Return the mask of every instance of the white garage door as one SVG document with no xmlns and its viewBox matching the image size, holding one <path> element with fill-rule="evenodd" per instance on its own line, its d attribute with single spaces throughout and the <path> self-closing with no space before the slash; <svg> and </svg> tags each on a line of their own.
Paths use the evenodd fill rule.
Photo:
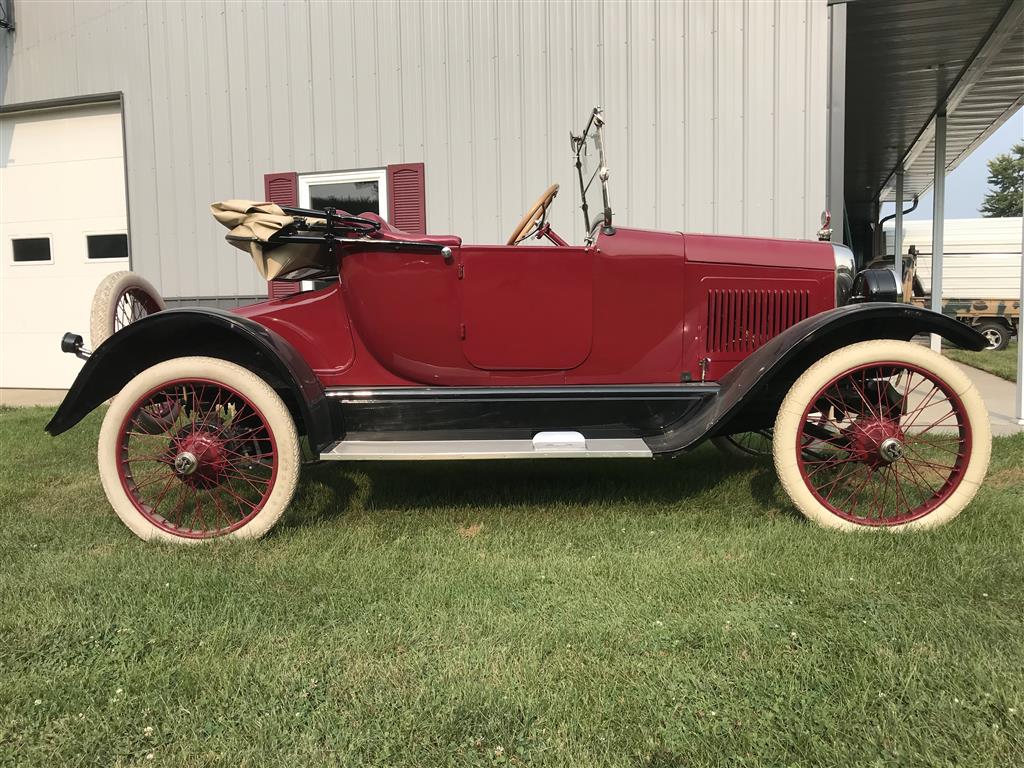
<svg viewBox="0 0 1024 768">
<path fill-rule="evenodd" d="M 58 349 L 63 332 L 72 330 L 88 338 L 90 300 L 97 285 L 108 273 L 128 268 L 124 160 L 120 105 L 115 103 L 0 115 L 0 344 L 0 388 L 68 388 L 82 363 Z"/>
</svg>

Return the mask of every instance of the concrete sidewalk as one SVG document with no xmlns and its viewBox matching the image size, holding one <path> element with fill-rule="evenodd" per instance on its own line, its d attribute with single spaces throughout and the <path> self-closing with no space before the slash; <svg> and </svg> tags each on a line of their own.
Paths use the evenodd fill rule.
<svg viewBox="0 0 1024 768">
<path fill-rule="evenodd" d="M 954 361 L 957 366 L 969 376 L 982 396 L 989 412 L 993 436 L 1003 436 L 1024 432 L 1024 426 L 1017 424 L 1015 416 L 1016 384 L 975 368 Z"/>
</svg>

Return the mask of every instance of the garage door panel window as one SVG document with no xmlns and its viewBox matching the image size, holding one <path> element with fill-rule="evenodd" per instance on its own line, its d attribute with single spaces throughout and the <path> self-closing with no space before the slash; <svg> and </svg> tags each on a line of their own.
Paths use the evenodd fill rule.
<svg viewBox="0 0 1024 768">
<path fill-rule="evenodd" d="M 87 251 L 89 260 L 95 260 L 128 259 L 128 242 L 127 235 L 123 233 L 103 234 L 87 235 Z"/>
<path fill-rule="evenodd" d="M 49 237 L 30 237 L 26 238 L 12 238 L 12 244 L 13 262 L 18 263 L 51 263 L 52 259 Z"/>
</svg>

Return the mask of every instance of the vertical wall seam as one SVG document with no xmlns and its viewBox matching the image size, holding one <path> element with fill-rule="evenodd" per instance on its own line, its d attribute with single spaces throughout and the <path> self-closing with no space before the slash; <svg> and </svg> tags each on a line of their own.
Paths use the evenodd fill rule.
<svg viewBox="0 0 1024 768">
<path fill-rule="evenodd" d="M 683 160 L 681 192 L 682 202 L 682 220 L 681 225 L 684 230 L 689 230 L 688 205 L 687 207 L 689 189 L 686 182 L 688 170 L 687 150 L 689 146 L 689 107 L 690 87 L 688 75 L 689 71 L 688 65 L 689 61 L 688 53 L 689 15 L 688 9 L 682 13 L 683 27 L 681 37 L 683 42 L 682 49 L 683 67 L 685 74 L 683 78 L 682 111 L 682 133 Z"/>
<path fill-rule="evenodd" d="M 721 0 L 715 0 L 712 16 L 712 39 L 711 43 L 712 69 L 712 168 L 711 191 L 712 231 L 719 234 L 719 205 L 720 141 L 719 132 L 721 123 L 720 118 L 720 100 L 719 91 L 721 74 L 719 64 L 720 44 L 720 33 L 721 27 L 720 20 Z"/>
<path fill-rule="evenodd" d="M 189 83 L 185 88 L 185 125 L 187 141 L 187 145 L 190 149 L 194 147 L 195 137 L 191 87 Z M 197 237 L 196 216 L 195 211 L 190 211 L 186 217 L 188 222 L 187 226 L 192 238 L 192 243 L 196 242 Z M 183 48 L 186 60 L 189 58 L 189 38 L 188 25 L 182 22 Z M 198 273 L 198 259 L 194 248 L 190 248 L 189 260 L 193 262 L 193 268 L 190 277 Z M 193 189 L 196 182 L 196 171 L 193 162 L 190 175 L 192 179 Z M 186 61 L 186 72 L 190 74 L 192 67 L 192 62 Z M 179 279 L 179 292 L 181 288 L 181 283 Z M 188 74 L 186 74 L 186 83 L 188 80 Z"/>
<path fill-rule="evenodd" d="M 376 133 L 377 139 L 376 162 L 378 166 L 384 164 L 383 153 L 383 138 L 381 113 L 380 80 L 381 75 L 380 70 L 379 46 L 380 35 L 378 11 L 379 7 L 377 3 L 372 3 L 372 26 L 373 32 L 372 36 L 374 69 L 373 74 L 375 107 L 376 111 Z"/>
<path fill-rule="evenodd" d="M 167 33 L 166 14 L 166 9 L 162 7 L 162 26 L 164 42 L 163 46 L 164 64 L 164 74 L 165 80 L 161 93 L 169 94 L 170 83 L 165 81 L 171 69 L 169 55 L 169 42 Z M 171 188 L 171 204 L 170 204 L 172 219 L 176 221 L 179 213 L 177 209 L 178 196 L 177 184 L 172 172 L 168 181 Z M 180 272 L 180 260 L 176 258 L 172 260 L 174 267 L 173 273 L 175 282 L 174 293 L 179 294 L 181 285 Z M 174 141 L 174 130 L 168 132 L 170 147 L 170 157 L 176 156 Z M 167 99 L 168 112 L 170 112 L 170 100 L 168 95 Z M 163 252 L 163 240 L 158 246 Z"/>
<path fill-rule="evenodd" d="M 295 77 L 294 62 L 291 41 L 291 21 L 289 11 L 285 5 L 284 16 L 284 33 L 286 62 L 285 66 L 287 101 L 287 134 L 286 138 L 289 166 L 294 169 L 298 167 L 298 160 L 295 147 L 296 141 L 294 122 L 295 111 L 294 107 Z"/>
<path fill-rule="evenodd" d="M 227 102 L 227 112 L 228 135 L 234 144 L 233 115 L 230 100 L 230 80 L 231 70 L 229 66 L 225 76 L 225 90 L 223 95 Z M 221 11 L 224 20 L 223 29 L 224 33 L 223 37 L 225 61 L 229 61 L 227 4 L 227 0 L 222 0 Z M 231 280 L 237 294 L 241 289 L 238 268 L 240 259 L 233 259 L 228 262 Z M 233 197 L 239 197 L 235 188 L 236 172 L 235 174 L 234 152 L 229 151 L 227 155 L 227 161 Z"/>
<path fill-rule="evenodd" d="M 660 228 L 662 219 L 660 203 L 661 193 L 661 156 L 660 152 L 662 135 L 658 118 L 658 106 L 661 102 L 660 90 L 661 86 L 660 78 L 659 55 L 660 3 L 656 2 L 653 7 L 653 34 L 652 38 L 653 70 L 653 92 L 654 96 L 652 122 L 654 136 L 653 159 L 654 180 L 653 184 L 654 228 Z"/>
<path fill-rule="evenodd" d="M 264 91 L 267 96 L 267 109 L 263 118 L 266 123 L 268 131 L 268 156 L 272 158 L 276 157 L 274 150 L 274 121 L 269 118 L 270 110 L 269 76 L 270 72 L 269 53 L 271 49 L 270 40 L 269 5 L 265 0 L 262 4 L 263 12 L 263 50 L 267 52 L 266 69 L 268 77 L 264 81 Z M 288 85 L 286 77 L 285 88 L 287 89 Z"/>
<path fill-rule="evenodd" d="M 309 156 L 312 161 L 314 169 L 319 167 L 318 146 L 316 132 L 316 94 L 313 85 L 315 74 L 312 39 L 312 31 L 311 6 L 310 1 L 306 0 L 305 5 L 306 39 L 309 43 L 307 47 L 308 55 L 308 77 L 305 85 L 309 103 L 309 135 L 310 149 Z M 326 76 L 331 86 L 327 89 L 333 92 L 333 81 L 332 74 L 329 70 Z M 333 47 L 328 44 L 328 48 Z"/>
<path fill-rule="evenodd" d="M 150 133 L 153 162 L 151 170 L 151 181 L 154 192 L 156 209 L 161 210 L 160 200 L 160 186 L 157 182 L 156 153 L 156 118 L 152 94 L 156 92 L 153 80 L 152 49 L 150 38 L 152 31 L 149 14 L 149 3 L 145 1 L 146 57 L 150 87 L 149 111 L 150 115 Z M 156 250 L 157 263 L 153 274 L 159 275 L 160 291 L 166 290 L 162 284 L 162 253 L 158 246 Z M 153 216 L 156 243 L 161 242 L 160 231 L 160 216 Z M 125 150 L 125 161 L 127 170 L 127 150 Z M 133 258 L 131 266 L 136 267 Z"/>
<path fill-rule="evenodd" d="M 217 190 L 216 175 L 216 166 L 218 162 L 214 157 L 212 106 L 209 84 L 210 80 L 210 64 L 209 25 L 206 21 L 206 13 L 209 6 L 204 5 L 201 12 L 203 19 L 201 26 L 203 49 L 203 78 L 206 112 L 206 139 L 211 157 L 207 167 L 207 181 L 209 190 Z M 221 295 L 220 276 L 219 264 L 217 269 L 212 270 L 215 295 Z M 202 295 L 203 291 L 201 286 L 197 284 L 196 295 Z M 198 231 L 196 245 L 193 251 L 198 255 Z"/>
<path fill-rule="evenodd" d="M 498 0 L 494 0 L 491 4 L 492 11 L 492 30 L 494 51 L 491 56 L 494 63 L 493 81 L 494 105 L 494 157 L 496 188 L 496 194 L 495 227 L 500 233 L 501 213 L 503 209 L 503 184 L 501 158 L 501 137 L 502 127 L 501 118 L 500 77 L 499 10 Z"/>
<path fill-rule="evenodd" d="M 749 77 L 749 14 L 750 0 L 743 0 L 742 27 L 741 79 L 742 83 L 741 106 L 741 168 L 740 205 L 742 213 L 742 229 L 744 233 L 749 232 L 749 223 L 750 217 L 747 208 L 749 177 L 747 164 L 749 153 L 750 134 Z"/>
<path fill-rule="evenodd" d="M 332 118 L 330 134 L 331 138 L 331 145 L 332 165 L 336 167 L 339 163 L 338 144 L 338 131 L 335 127 L 339 125 L 337 114 L 338 101 L 334 84 L 335 80 L 335 70 L 336 66 L 334 53 L 335 47 L 332 43 L 327 46 L 330 90 L 330 114 Z M 333 43 L 334 37 L 334 17 L 333 6 L 329 4 L 325 6 L 327 17 L 328 40 Z"/>
<path fill-rule="evenodd" d="M 779 89 L 779 46 L 779 4 L 782 0 L 774 0 L 773 5 L 772 38 L 773 42 L 773 75 L 772 98 L 772 189 L 770 212 L 771 216 L 771 232 L 773 236 L 778 235 L 777 206 L 776 202 L 779 195 L 779 181 L 778 177 L 779 165 L 779 147 L 780 137 L 778 109 Z"/>
<path fill-rule="evenodd" d="M 474 84 L 475 80 L 471 56 L 471 45 L 464 45 L 464 49 L 467 79 L 467 93 L 468 97 L 465 101 L 468 109 L 469 137 L 469 158 L 470 176 L 469 180 L 472 218 L 470 230 L 475 241 L 479 241 L 478 222 L 479 200 L 478 202 L 476 175 L 478 148 L 475 138 L 477 127 L 477 122 L 474 93 Z M 465 29 L 468 35 L 472 35 L 473 22 L 471 6 L 464 5 L 464 19 Z"/>
<path fill-rule="evenodd" d="M 808 112 L 807 107 L 810 100 L 811 82 L 811 72 L 809 68 L 811 56 L 810 0 L 805 0 L 804 5 L 804 87 L 803 142 L 803 150 L 800 154 L 800 188 L 802 189 L 800 210 L 802 222 L 806 222 L 807 218 L 807 155 L 810 151 L 809 131 L 807 121 Z"/>
<path fill-rule="evenodd" d="M 633 7 L 627 2 L 625 16 L 625 48 L 626 76 L 624 85 L 625 95 L 625 115 L 624 126 L 627 150 L 623 155 L 626 159 L 625 196 L 626 200 L 624 208 L 627 219 L 633 219 L 632 181 L 633 177 L 633 171 L 630 150 L 633 146 L 632 136 L 633 132 L 633 94 L 632 79 L 634 74 L 632 65 L 630 37 L 633 28 L 632 19 L 632 13 Z"/>
<path fill-rule="evenodd" d="M 443 25 L 444 57 L 443 66 L 444 76 L 445 104 L 451 104 L 450 67 L 450 45 L 448 15 L 450 4 L 445 0 L 442 12 Z M 453 156 L 452 145 L 452 130 L 451 123 L 446 110 L 445 135 L 447 158 L 447 165 L 449 172 L 449 181 L 446 185 L 448 205 L 447 215 L 448 219 L 447 226 L 448 232 L 454 228 L 452 218 L 454 203 L 453 190 L 454 186 L 451 182 L 451 173 Z"/>
<path fill-rule="evenodd" d="M 398 84 L 398 105 L 399 113 L 398 117 L 399 153 L 399 162 L 403 163 L 407 162 L 406 151 L 405 122 L 404 118 L 405 104 L 403 54 L 402 15 L 400 6 L 396 5 L 396 26 L 397 30 L 396 69 Z"/>
<path fill-rule="evenodd" d="M 425 41 L 425 30 L 426 24 L 422 22 L 421 14 L 419 28 L 419 49 L 421 58 L 419 68 L 420 91 L 422 95 L 421 101 L 421 138 L 422 138 L 420 158 L 425 164 L 428 156 L 427 150 L 429 132 L 427 131 L 428 117 L 427 80 L 425 61 L 426 52 Z M 424 175 L 428 172 L 425 166 Z"/>
<path fill-rule="evenodd" d="M 528 176 L 526 164 L 526 153 L 522 150 L 526 132 L 525 116 L 526 110 L 521 103 L 519 111 L 519 135 L 520 156 L 519 160 L 520 168 L 520 200 L 518 208 L 524 211 L 527 204 L 525 197 L 526 180 Z M 523 51 L 524 47 L 523 43 L 524 39 L 523 33 L 524 21 L 520 8 L 516 10 L 519 19 L 518 30 L 518 42 L 517 51 L 518 65 L 521 93 L 525 98 L 525 72 Z"/>
<path fill-rule="evenodd" d="M 349 23 L 350 41 L 349 49 L 351 53 L 351 73 L 352 91 L 353 95 L 358 95 L 358 60 L 356 44 L 357 24 L 355 4 L 350 2 L 349 7 L 350 25 Z M 359 133 L 357 111 L 351 103 L 348 108 L 352 123 L 352 137 L 355 161 L 358 165 L 362 165 L 363 161 Z"/>
</svg>

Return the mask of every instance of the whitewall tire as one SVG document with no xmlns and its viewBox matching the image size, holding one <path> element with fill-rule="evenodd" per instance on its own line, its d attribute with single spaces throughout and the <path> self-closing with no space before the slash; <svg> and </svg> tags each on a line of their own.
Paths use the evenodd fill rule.
<svg viewBox="0 0 1024 768">
<path fill-rule="evenodd" d="M 92 349 L 96 349 L 101 343 L 122 328 L 148 315 L 165 309 L 165 304 L 159 293 L 150 282 L 133 272 L 127 271 L 118 271 L 109 275 L 98 285 L 92 301 L 90 313 L 90 338 Z"/>
<path fill-rule="evenodd" d="M 899 530 L 930 528 L 950 521 L 968 505 L 985 477 L 991 452 L 991 430 L 984 402 L 969 378 L 947 359 L 922 346 L 892 339 L 857 343 L 840 349 L 816 362 L 798 378 L 783 401 L 774 427 L 773 458 L 780 482 L 795 506 L 809 519 L 821 525 L 846 531 L 878 529 Z"/>
<path fill-rule="evenodd" d="M 213 357 L 186 357 L 165 361 L 143 371 L 128 383 L 115 398 L 104 419 L 98 443 L 98 465 L 103 488 L 116 514 L 139 538 L 177 543 L 196 543 L 218 538 L 253 539 L 264 535 L 284 513 L 296 490 L 300 463 L 300 445 L 295 423 L 282 400 L 262 378 L 239 366 Z"/>
</svg>

